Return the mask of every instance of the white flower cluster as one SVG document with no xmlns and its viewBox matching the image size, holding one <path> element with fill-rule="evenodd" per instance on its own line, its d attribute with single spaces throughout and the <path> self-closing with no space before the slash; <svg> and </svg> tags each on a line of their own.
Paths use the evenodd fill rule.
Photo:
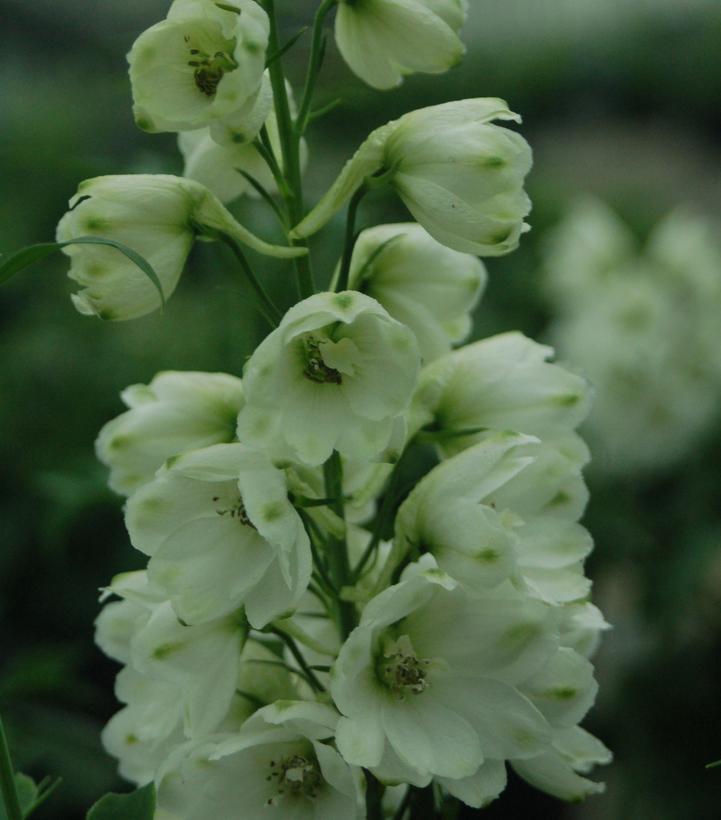
<svg viewBox="0 0 721 820">
<path fill-rule="evenodd" d="M 97 626 L 97 643 L 122 665 L 115 693 L 124 706 L 107 724 L 103 740 L 128 780 L 156 785 L 158 820 L 226 820 L 275 816 L 328 820 L 382 817 L 384 798 L 404 818 L 423 788 L 437 804 L 452 797 L 478 809 L 496 798 L 505 788 L 507 765 L 539 789 L 575 801 L 604 787 L 584 776 L 611 753 L 579 725 L 597 695 L 591 659 L 606 623 L 592 603 L 583 565 L 593 542 L 579 521 L 588 497 L 581 473 L 589 454 L 575 430 L 589 410 L 589 387 L 582 378 L 549 361 L 553 351 L 513 332 L 453 349 L 467 339 L 487 275 L 476 255 L 496 256 L 517 246 L 530 205 L 522 184 L 532 159 L 524 138 L 494 122 L 519 120 L 500 99 L 471 99 L 414 111 L 370 134 L 314 209 L 300 213 L 298 179 L 323 17 L 335 5 L 337 45 L 355 73 L 377 88 L 393 86 L 408 71 L 438 72 L 456 62 L 463 49 L 457 36 L 468 8 L 463 0 L 324 0 L 317 12 L 307 87 L 296 110 L 281 70 L 272 2 L 174 0 L 166 19 L 140 36 L 129 54 L 136 118 L 147 131 L 179 131 L 188 177 L 106 177 L 84 183 L 58 230 L 63 240 L 89 234 L 122 242 L 151 261 L 167 297 L 173 290 L 194 238 L 219 239 L 270 255 L 296 257 L 302 300 L 285 312 L 246 362 L 241 378 L 227 374 L 165 372 L 122 393 L 128 410 L 102 428 L 96 447 L 114 490 L 127 496 L 125 519 L 132 546 L 148 557 L 147 569 L 113 578 Z M 70 245 L 71 275 L 86 287 L 75 299 L 80 310 L 115 319 L 131 318 L 158 308 L 161 299 L 152 281 L 109 247 Z M 331 291 L 313 292 L 302 243 L 350 200 L 348 237 Z M 244 179 L 267 201 L 281 197 L 290 246 L 272 247 L 243 229 L 221 203 L 245 191 Z M 352 217 L 364 190 L 382 185 L 396 192 L 418 222 L 377 226 L 355 235 Z M 408 485 L 419 449 L 436 465 Z M 268 298 L 246 260 L 243 265 L 259 297 Z"/>
<path fill-rule="evenodd" d="M 552 341 L 565 358 L 584 369 L 598 391 L 587 427 L 591 443 L 598 452 L 597 466 L 611 474 L 646 471 L 670 466 L 698 443 L 717 417 L 721 391 L 721 359 L 717 344 L 721 329 L 721 247 L 707 218 L 682 209 L 672 212 L 653 229 L 642 251 L 626 224 L 601 201 L 590 198 L 577 203 L 557 229 L 546 250 L 546 287 L 558 316 L 551 329 Z"/>
</svg>

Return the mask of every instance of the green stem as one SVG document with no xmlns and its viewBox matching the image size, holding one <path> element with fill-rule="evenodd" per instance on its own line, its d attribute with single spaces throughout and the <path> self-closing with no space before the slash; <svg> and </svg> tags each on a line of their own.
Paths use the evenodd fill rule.
<svg viewBox="0 0 721 820">
<path fill-rule="evenodd" d="M 296 132 L 300 137 L 304 134 L 308 126 L 315 87 L 320 68 L 323 49 L 323 26 L 327 15 L 331 9 L 336 4 L 338 0 L 324 0 L 316 11 L 314 19 L 310 58 L 307 71 L 304 91 L 296 123 Z"/>
<path fill-rule="evenodd" d="M 14 771 L 8 744 L 2 721 L 0 718 L 0 785 L 7 815 L 8 820 L 23 820 L 23 813 L 20 805 L 16 787 Z"/>
<path fill-rule="evenodd" d="M 324 692 L 325 688 L 308 664 L 299 648 L 292 637 L 281 629 L 277 628 L 272 630 L 285 644 L 302 670 L 312 689 L 316 692 Z"/>
<path fill-rule="evenodd" d="M 330 538 L 327 547 L 327 557 L 330 574 L 339 593 L 350 583 L 350 571 L 346 538 Z M 335 499 L 331 508 L 341 519 L 345 520 L 343 488 L 343 474 L 340 454 L 335 450 L 324 466 L 325 491 L 327 496 Z M 338 624 L 343 640 L 348 636 L 355 626 L 356 618 L 354 606 L 348 602 L 339 599 L 337 601 L 337 616 Z"/>
<path fill-rule="evenodd" d="M 287 184 L 285 199 L 291 225 L 296 226 L 304 216 L 303 194 L 300 167 L 300 136 L 296 131 L 290 109 L 281 55 L 268 66 L 273 93 L 275 110 L 283 160 L 283 169 Z M 302 299 L 312 295 L 315 289 L 309 255 L 294 259 L 299 291 Z M 281 48 L 274 0 L 262 0 L 270 21 L 269 48 L 271 53 L 279 53 Z M 306 246 L 305 241 L 297 241 L 293 244 Z"/>
<path fill-rule="evenodd" d="M 384 789 L 383 785 L 370 773 L 366 772 L 367 785 L 366 790 L 366 810 L 368 820 L 381 820 L 384 816 L 382 805 L 382 800 Z"/>
<path fill-rule="evenodd" d="M 347 215 L 344 248 L 340 272 L 336 286 L 336 290 L 340 292 L 348 289 L 352 256 L 357 236 L 355 228 L 358 209 L 361 202 L 367 191 L 366 185 L 362 185 L 353 195 L 349 203 Z"/>
<path fill-rule="evenodd" d="M 435 817 L 435 804 L 433 788 L 433 783 L 424 788 L 411 788 L 410 806 L 411 810 L 410 816 L 412 820 L 428 820 Z"/>
<path fill-rule="evenodd" d="M 262 306 L 264 314 L 273 327 L 276 327 L 282 319 L 282 314 L 272 301 L 257 278 L 239 245 L 230 237 L 221 233 L 220 238 L 233 252 L 243 272 L 256 294 Z"/>
<path fill-rule="evenodd" d="M 400 477 L 401 467 L 410 449 L 408 445 L 405 449 L 396 463 L 388 480 L 388 484 L 376 520 L 371 539 L 369 543 L 353 571 L 353 582 L 357 583 L 368 561 L 379 544 L 386 527 L 392 516 L 398 496 L 398 488 Z"/>
</svg>

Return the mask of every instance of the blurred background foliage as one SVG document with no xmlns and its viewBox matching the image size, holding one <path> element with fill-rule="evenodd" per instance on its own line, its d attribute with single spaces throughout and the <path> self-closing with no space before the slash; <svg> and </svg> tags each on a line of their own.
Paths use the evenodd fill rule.
<svg viewBox="0 0 721 820">
<path fill-rule="evenodd" d="M 117 393 L 129 383 L 148 381 L 159 369 L 239 370 L 264 328 L 223 249 L 200 247 L 164 313 L 115 326 L 79 316 L 70 305 L 65 263 L 59 258 L 45 262 L 0 290 L 0 636 L 0 703 L 18 764 L 31 774 L 62 774 L 65 784 L 38 818 L 77 818 L 105 790 L 122 787 L 98 740 L 101 727 L 116 708 L 112 692 L 115 668 L 91 643 L 98 589 L 116 572 L 142 564 L 127 542 L 118 498 L 105 488 L 104 472 L 93 457 L 93 439 L 103 423 L 122 410 Z M 320 101 L 342 96 L 345 103 L 312 128 L 307 197 L 315 200 L 368 130 L 414 107 L 467 96 L 501 96 L 524 116 L 523 132 L 535 149 L 535 168 L 529 180 L 533 230 L 511 257 L 489 261 L 490 285 L 478 314 L 474 339 L 514 327 L 542 340 L 553 317 L 540 283 L 544 239 L 578 193 L 590 192 L 608 201 L 641 239 L 669 209 L 686 202 L 718 221 L 721 190 L 721 4 L 716 0 L 470 0 L 466 62 L 441 78 L 414 77 L 392 93 L 380 94 L 360 86 L 330 47 Z M 485 815 L 492 818 L 718 819 L 721 773 L 703 765 L 721 756 L 721 513 L 720 493 L 721 427 L 718 422 L 679 463 L 644 475 L 587 473 L 593 494 L 586 521 L 597 541 L 590 567 L 596 599 L 613 625 L 598 658 L 600 696 L 586 724 L 615 751 L 615 762 L 603 773 L 608 793 L 581 806 L 566 807 L 516 782 Z M 124 56 L 139 32 L 165 15 L 163 0 L 33 0 L 0 0 L 5 33 L 0 71 L 0 252 L 50 238 L 79 180 L 101 174 L 182 170 L 172 135 L 144 136 L 133 125 Z M 320 278 L 327 281 L 341 245 L 339 220 L 313 244 Z M 311 0 L 278 0 L 288 36 L 310 20 Z M 366 223 L 406 219 L 401 206 L 390 198 L 375 198 L 363 207 Z M 272 238 L 276 229 L 260 205 L 248 199 L 236 208 L 240 218 Z M 263 263 L 277 300 L 288 306 L 296 295 L 285 273 Z M 307 37 L 290 53 L 289 72 L 300 79 Z"/>
</svg>

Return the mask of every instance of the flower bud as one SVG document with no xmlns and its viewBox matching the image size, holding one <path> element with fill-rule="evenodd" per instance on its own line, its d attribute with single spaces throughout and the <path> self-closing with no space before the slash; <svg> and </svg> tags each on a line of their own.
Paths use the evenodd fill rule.
<svg viewBox="0 0 721 820">
<path fill-rule="evenodd" d="M 166 299 L 174 291 L 195 238 L 198 234 L 214 240 L 222 233 L 258 251 L 272 256 L 289 257 L 304 253 L 303 249 L 285 248 L 268 245 L 241 226 L 213 195 L 203 186 L 193 181 L 167 175 L 140 174 L 97 177 L 83 182 L 70 202 L 70 209 L 61 219 L 57 228 L 57 240 L 63 243 L 80 237 L 95 236 L 121 242 L 145 258 L 156 272 Z M 114 248 L 100 245 L 68 245 L 63 250 L 71 259 L 70 277 L 85 287 L 71 298 L 79 312 L 112 320 L 122 320 L 140 317 L 161 307 L 161 298 L 155 285 L 137 265 Z"/>
<path fill-rule="evenodd" d="M 291 233 L 296 237 L 306 237 L 318 231 L 369 177 L 382 178 L 397 192 L 414 217 L 437 241 L 457 251 L 483 256 L 499 256 L 516 248 L 521 234 L 529 229 L 523 219 L 530 212 L 530 201 L 522 185 L 532 163 L 530 147 L 520 135 L 493 123 L 495 119 L 520 121 L 519 117 L 508 109 L 504 101 L 493 98 L 480 98 L 447 103 L 411 112 L 371 133 L 315 208 Z"/>
<path fill-rule="evenodd" d="M 340 0 L 335 27 L 336 42 L 343 57 L 354 73 L 370 86 L 379 89 L 388 89 L 401 84 L 404 74 L 418 72 L 435 74 L 444 72 L 458 62 L 466 51 L 457 33 L 465 21 L 467 10 L 467 0 L 358 0 Z"/>
<path fill-rule="evenodd" d="M 350 287 L 372 296 L 396 319 L 412 329 L 418 341 L 422 359 L 427 363 L 451 351 L 451 344 L 463 341 L 471 330 L 470 313 L 478 303 L 487 278 L 483 264 L 474 256 L 457 252 L 438 243 L 417 223 L 378 226 L 361 233 L 354 248 L 350 272 Z"/>
<path fill-rule="evenodd" d="M 153 26 L 138 37 L 128 55 L 136 121 L 139 127 L 150 132 L 177 131 L 197 129 L 251 106 L 260 90 L 264 71 L 269 29 L 268 17 L 261 7 L 251 0 L 234 0 L 229 4 L 218 4 L 210 0 L 175 0 L 165 20 Z"/>
</svg>

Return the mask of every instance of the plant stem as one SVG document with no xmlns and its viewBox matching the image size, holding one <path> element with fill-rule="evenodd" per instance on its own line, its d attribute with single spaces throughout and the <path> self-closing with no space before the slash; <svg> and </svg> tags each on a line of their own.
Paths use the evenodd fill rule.
<svg viewBox="0 0 721 820">
<path fill-rule="evenodd" d="M 311 50 L 307 72 L 304 91 L 296 123 L 296 134 L 301 137 L 305 132 L 310 120 L 310 113 L 315 87 L 321 64 L 323 45 L 323 27 L 327 14 L 338 0 L 324 0 L 317 9 L 314 17 Z"/>
<path fill-rule="evenodd" d="M 19 801 L 16 788 L 14 771 L 7 740 L 1 718 L 0 721 L 0 785 L 7 815 L 8 820 L 23 820 L 23 813 Z"/>
<path fill-rule="evenodd" d="M 344 247 L 343 255 L 340 272 L 336 287 L 336 291 L 343 291 L 348 289 L 351 263 L 354 246 L 357 238 L 355 228 L 358 208 L 367 191 L 366 185 L 362 185 L 353 195 L 348 206 Z"/>
<path fill-rule="evenodd" d="M 348 585 L 350 580 L 350 571 L 346 538 L 329 538 L 327 550 L 328 567 L 335 586 L 340 595 L 343 587 Z M 335 499 L 331 508 L 341 519 L 345 520 L 343 489 L 343 475 L 340 454 L 335 450 L 324 466 L 325 490 L 327 496 Z M 356 617 L 354 607 L 351 603 L 337 599 L 337 619 L 342 638 L 345 640 L 355 626 Z"/>
<path fill-rule="evenodd" d="M 277 19 L 274 0 L 262 0 L 270 21 L 269 44 L 270 53 L 279 53 L 278 58 L 273 60 L 268 68 L 273 92 L 275 110 L 283 160 L 283 170 L 287 183 L 287 189 L 284 194 L 290 222 L 293 227 L 300 222 L 304 214 L 303 194 L 300 167 L 300 136 L 296 131 L 290 109 L 282 61 Z M 302 299 L 312 295 L 315 289 L 309 255 L 294 259 L 299 291 Z M 306 245 L 305 241 L 294 241 L 295 245 Z"/>
<path fill-rule="evenodd" d="M 387 488 L 377 515 L 371 539 L 369 543 L 353 571 L 353 582 L 356 583 L 359 579 L 365 566 L 380 542 L 386 526 L 391 518 L 398 495 L 398 487 L 400 476 L 400 467 L 411 447 L 406 447 L 395 465 L 389 478 Z"/>
<path fill-rule="evenodd" d="M 411 810 L 410 816 L 412 820 L 430 820 L 435 817 L 435 805 L 433 787 L 432 783 L 424 788 L 411 788 L 410 808 Z"/>
<path fill-rule="evenodd" d="M 229 236 L 221 234 L 221 239 L 233 252 L 240 265 L 241 269 L 255 292 L 262 306 L 264 314 L 273 327 L 277 326 L 282 318 L 282 314 L 272 301 L 257 278 L 239 245 Z"/>
<path fill-rule="evenodd" d="M 383 817 L 382 800 L 384 789 L 383 785 L 370 773 L 366 772 L 367 785 L 366 792 L 366 808 L 368 820 L 382 820 Z"/>
<path fill-rule="evenodd" d="M 285 644 L 302 670 L 312 689 L 316 692 L 324 692 L 325 688 L 308 664 L 299 648 L 292 637 L 282 630 L 276 627 L 273 631 Z"/>
</svg>

